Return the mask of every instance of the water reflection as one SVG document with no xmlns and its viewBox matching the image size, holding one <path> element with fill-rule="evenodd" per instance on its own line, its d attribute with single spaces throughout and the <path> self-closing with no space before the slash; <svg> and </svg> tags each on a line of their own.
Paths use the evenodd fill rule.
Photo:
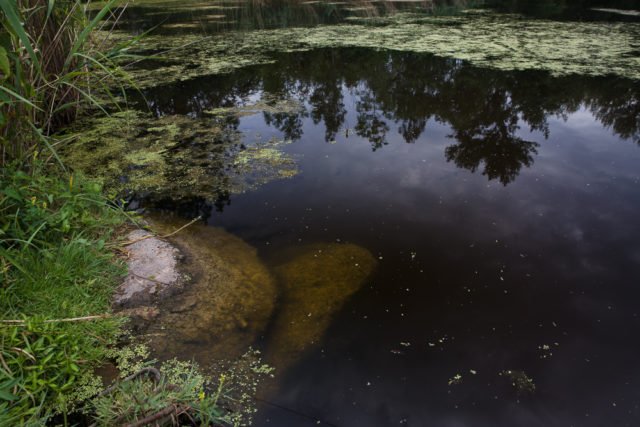
<svg viewBox="0 0 640 427">
<path fill-rule="evenodd" d="M 350 17 L 366 17 L 383 15 L 400 11 L 428 11 L 434 9 L 434 4 L 448 6 L 449 1 L 411 0 L 378 1 L 364 0 L 355 0 L 331 2 L 323 1 L 279 0 L 227 0 L 211 3 L 195 0 L 177 1 L 173 0 L 158 2 L 144 0 L 118 9 L 116 14 L 121 15 L 117 28 L 138 32 L 154 29 L 154 34 L 214 33 L 226 31 L 242 31 L 294 27 L 306 27 L 320 25 L 330 25 L 343 22 Z"/>
<path fill-rule="evenodd" d="M 640 18 L 636 16 L 615 14 L 610 12 L 594 10 L 598 8 L 623 9 L 637 9 L 639 6 L 637 1 L 631 0 L 611 0 L 604 2 L 599 0 L 497 0 L 487 0 L 486 5 L 501 11 L 514 13 L 521 13 L 531 17 L 579 20 L 609 20 L 613 18 L 623 21 L 633 21 L 637 22 Z"/>
<path fill-rule="evenodd" d="M 473 172 L 479 171 L 489 179 L 507 185 L 515 180 L 523 167 L 530 167 L 534 162 L 539 144 L 522 136 L 525 130 L 550 138 L 549 118 L 565 118 L 582 108 L 587 108 L 600 123 L 618 137 L 640 143 L 640 90 L 635 82 L 617 78 L 572 77 L 557 78 L 540 71 L 507 72 L 473 67 L 462 61 L 414 53 L 373 51 L 365 49 L 321 50 L 303 53 L 275 55 L 276 64 L 247 68 L 231 75 L 202 78 L 170 87 L 160 87 L 144 92 L 149 105 L 157 115 L 174 114 L 202 115 L 208 110 L 252 102 L 266 93 L 275 98 L 299 100 L 304 106 L 300 111 L 279 113 L 265 112 L 263 116 L 266 125 L 278 130 L 284 137 L 295 141 L 304 139 L 307 120 L 324 128 L 324 140 L 329 143 L 355 135 L 368 141 L 375 152 L 390 143 L 388 134 L 396 129 L 406 143 L 427 143 L 421 139 L 430 120 L 448 126 L 452 143 L 443 152 L 447 160 Z M 239 126 L 240 118 L 230 118 L 231 126 Z M 355 121 L 349 122 L 349 113 L 355 114 Z"/>
<path fill-rule="evenodd" d="M 141 0 L 120 8 L 115 12 L 118 17 L 117 27 L 138 33 L 152 29 L 157 34 L 214 33 L 228 31 L 266 29 L 331 25 L 343 22 L 352 17 L 375 17 L 401 12 L 419 11 L 440 14 L 455 14 L 470 6 L 475 6 L 478 2 L 463 0 L 359 0 L 337 1 L 265 0 L 226 0 L 206 3 L 201 0 L 168 0 L 160 2 L 156 0 Z M 603 1 L 593 0 L 568 1 L 564 0 L 488 0 L 483 6 L 504 12 L 525 14 L 530 17 L 576 20 L 607 21 L 611 20 L 637 22 L 640 17 L 595 10 L 593 8 L 638 9 L 638 4 L 632 0 L 609 1 L 603 6 Z"/>
<path fill-rule="evenodd" d="M 319 242 L 350 242 L 367 249 L 376 259 L 377 270 L 323 325 L 323 331 L 310 334 L 319 344 L 288 371 L 277 372 L 283 388 L 261 412 L 260 426 L 302 426 L 311 425 L 370 426 L 408 425 L 463 426 L 638 425 L 640 396 L 638 291 L 640 178 L 637 165 L 640 160 L 640 89 L 637 82 L 617 78 L 553 77 L 543 72 L 508 72 L 477 68 L 456 60 L 409 53 L 350 49 L 276 55 L 274 64 L 243 69 L 226 76 L 210 76 L 144 92 L 151 108 L 159 116 L 173 113 L 207 117 L 207 111 L 268 100 L 293 99 L 304 104 L 300 110 L 227 118 L 229 127 L 243 131 L 246 145 L 274 137 L 296 140 L 286 150 L 300 161 L 300 177 L 271 183 L 247 194 L 218 197 L 177 205 L 168 200 L 162 207 L 192 217 L 201 212 L 213 223 L 248 241 L 275 272 L 287 255 Z M 534 395 L 520 395 L 501 373 L 506 370 L 522 371 L 537 384 Z M 277 342 L 279 334 L 270 330 L 265 342 Z M 449 383 L 458 374 L 462 383 Z"/>
</svg>

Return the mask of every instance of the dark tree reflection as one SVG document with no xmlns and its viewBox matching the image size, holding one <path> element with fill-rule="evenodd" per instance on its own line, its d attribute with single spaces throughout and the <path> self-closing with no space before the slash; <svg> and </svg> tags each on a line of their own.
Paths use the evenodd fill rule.
<svg viewBox="0 0 640 427">
<path fill-rule="evenodd" d="M 198 116 L 209 109 L 251 102 L 266 92 L 270 97 L 299 100 L 304 106 L 301 112 L 263 113 L 266 123 L 282 132 L 285 138 L 296 140 L 304 137 L 303 126 L 307 119 L 324 126 L 324 137 L 327 143 L 352 132 L 370 142 L 373 150 L 379 150 L 387 144 L 391 129 L 395 129 L 406 143 L 417 143 L 430 122 L 440 122 L 450 127 L 453 143 L 445 151 L 446 159 L 463 168 L 481 173 L 506 185 L 516 179 L 521 169 L 533 165 L 538 144 L 522 138 L 521 127 L 549 138 L 549 117 L 565 118 L 580 109 L 587 109 L 606 127 L 621 138 L 640 142 L 640 87 L 635 82 L 619 78 L 570 77 L 556 78 L 542 71 L 508 72 L 474 67 L 462 61 L 414 53 L 353 49 L 323 49 L 309 52 L 275 55 L 276 64 L 245 68 L 231 75 L 202 78 L 170 87 L 156 88 L 145 93 L 148 104 L 157 114 L 187 114 Z M 238 119 L 230 119 L 230 126 L 238 126 Z M 348 116 L 355 117 L 355 123 L 347 123 Z"/>
<path fill-rule="evenodd" d="M 539 144 L 513 136 L 513 130 L 504 125 L 498 125 L 480 130 L 476 133 L 462 132 L 456 133 L 457 143 L 446 148 L 445 153 L 447 161 L 452 161 L 459 167 L 475 172 L 483 162 L 484 168 L 482 173 L 490 179 L 498 179 L 502 184 L 506 185 L 514 180 L 523 166 L 529 167 L 533 162 L 533 154 L 537 153 L 536 148 Z"/>
</svg>

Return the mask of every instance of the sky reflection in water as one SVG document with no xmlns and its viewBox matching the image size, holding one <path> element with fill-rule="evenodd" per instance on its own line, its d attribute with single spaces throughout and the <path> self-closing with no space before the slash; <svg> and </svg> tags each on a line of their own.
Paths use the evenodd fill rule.
<svg viewBox="0 0 640 427">
<path fill-rule="evenodd" d="M 282 390 L 273 402 L 313 418 L 265 405 L 258 426 L 316 426 L 315 419 L 338 426 L 637 425 L 640 421 L 639 315 L 640 223 L 636 218 L 640 207 L 640 98 L 637 82 L 608 78 L 553 78 L 542 72 L 507 73 L 471 67 L 462 62 L 423 55 L 351 49 L 280 55 L 274 65 L 247 68 L 229 76 L 205 78 L 144 93 L 156 114 L 202 115 L 204 110 L 254 101 L 264 95 L 301 100 L 305 107 L 302 114 L 260 114 L 231 120 L 229 125 L 244 131 L 246 145 L 275 136 L 294 140 L 286 149 L 297 159 L 302 173 L 293 179 L 269 183 L 255 192 L 220 198 L 217 208 L 202 200 L 180 208 L 187 217 L 204 210 L 210 223 L 223 227 L 258 247 L 261 257 L 276 266 L 282 252 L 310 242 L 341 240 L 365 246 L 379 259 L 378 270 L 335 319 L 320 346 L 282 376 Z M 523 370 L 537 386 L 534 394 L 517 394 L 502 370 Z M 447 384 L 457 374 L 462 376 L 460 384 Z"/>
</svg>

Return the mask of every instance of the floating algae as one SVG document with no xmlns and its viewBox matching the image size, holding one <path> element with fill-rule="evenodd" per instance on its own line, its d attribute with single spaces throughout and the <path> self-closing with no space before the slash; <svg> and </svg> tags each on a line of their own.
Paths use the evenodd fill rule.
<svg viewBox="0 0 640 427">
<path fill-rule="evenodd" d="M 250 146 L 236 155 L 233 161 L 233 166 L 236 173 L 235 175 L 238 179 L 231 179 L 230 184 L 230 191 L 234 193 L 239 193 L 259 187 L 274 179 L 285 179 L 290 178 L 298 174 L 298 169 L 294 160 L 278 148 L 288 142 L 273 139 L 266 143 L 261 143 Z"/>
<path fill-rule="evenodd" d="M 534 381 L 522 370 L 504 370 L 498 374 L 507 378 L 508 378 L 512 386 L 518 394 L 532 394 L 535 392 L 536 388 Z"/>
<path fill-rule="evenodd" d="M 81 124 L 77 133 L 78 143 L 73 144 L 73 148 L 62 152 L 67 163 L 72 167 L 90 176 L 102 179 L 106 188 L 115 193 L 121 193 L 127 190 L 133 192 L 168 196 L 177 199 L 215 194 L 225 189 L 228 179 L 224 172 L 225 161 L 239 145 L 239 135 L 222 127 L 214 121 L 193 120 L 183 116 L 168 116 L 157 119 L 136 111 L 124 111 L 108 117 L 97 118 Z"/>
<path fill-rule="evenodd" d="M 279 311 L 273 326 L 267 349 L 267 360 L 277 368 L 283 369 L 291 365 L 307 350 L 318 344 L 330 324 L 332 317 L 361 286 L 374 269 L 376 263 L 374 258 L 368 250 L 353 244 L 330 243 L 313 245 L 304 249 L 291 260 L 276 268 L 275 272 L 280 282 L 282 298 Z"/>
<path fill-rule="evenodd" d="M 363 17 L 351 19 L 349 24 L 319 26 L 311 28 L 289 28 L 243 32 L 231 32 L 205 37 L 196 34 L 176 35 L 152 35 L 142 41 L 140 49 L 150 51 L 170 50 L 170 57 L 179 60 L 154 69 L 131 69 L 133 79 L 142 87 L 150 87 L 206 75 L 227 73 L 246 66 L 273 62 L 272 53 L 301 51 L 331 47 L 361 47 L 427 53 L 469 61 L 474 65 L 505 70 L 545 70 L 556 76 L 576 74 L 591 75 L 615 75 L 640 80 L 640 23 L 564 22 L 544 20 L 526 20 L 518 15 L 505 15 L 482 11 L 444 17 L 404 13 L 383 17 Z"/>
<path fill-rule="evenodd" d="M 246 105 L 242 105 L 231 107 L 220 107 L 202 111 L 205 115 L 213 117 L 243 117 L 263 113 L 269 115 L 296 115 L 304 113 L 305 109 L 301 101 L 291 98 L 281 99 L 269 93 L 263 93 L 261 99 L 254 103 Z"/>
<path fill-rule="evenodd" d="M 146 332 L 150 340 L 150 346 L 159 357 L 180 357 L 195 360 L 202 364 L 207 364 L 214 359 L 233 359 L 241 356 L 265 329 L 272 314 L 276 297 L 276 286 L 272 276 L 256 255 L 256 249 L 220 228 L 197 224 L 183 230 L 171 239 L 181 250 L 185 256 L 184 266 L 187 274 L 191 276 L 192 282 L 183 292 L 161 304 L 159 315 Z M 183 225 L 176 220 L 153 220 L 154 227 L 161 233 L 171 231 Z"/>
<path fill-rule="evenodd" d="M 290 178 L 299 172 L 294 159 L 281 151 L 284 142 L 276 140 L 261 142 L 245 147 L 241 142 L 241 134 L 235 130 L 228 117 L 194 119 L 178 115 L 155 118 L 143 113 L 134 111 L 123 111 L 107 117 L 96 118 L 81 124 L 75 135 L 79 141 L 72 148 L 62 152 L 66 163 L 89 176 L 103 180 L 106 188 L 114 194 L 131 193 L 144 196 L 148 199 L 170 199 L 177 201 L 198 198 L 214 200 L 221 195 L 244 192 L 276 179 Z"/>
</svg>

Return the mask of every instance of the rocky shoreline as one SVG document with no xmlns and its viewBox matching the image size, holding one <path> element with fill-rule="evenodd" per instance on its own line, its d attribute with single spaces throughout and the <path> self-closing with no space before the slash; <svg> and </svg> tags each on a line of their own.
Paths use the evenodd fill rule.
<svg viewBox="0 0 640 427">
<path fill-rule="evenodd" d="M 269 268 L 259 259 L 256 249 L 223 229 L 202 224 L 193 224 L 167 240 L 152 235 L 148 231 L 136 230 L 129 234 L 128 259 L 129 273 L 116 293 L 114 306 L 132 318 L 135 334 L 148 341 L 154 357 L 162 360 L 175 357 L 193 360 L 205 366 L 215 360 L 232 360 L 239 357 L 259 339 L 266 343 L 266 361 L 280 370 L 290 367 L 308 351 L 319 344 L 333 317 L 374 271 L 377 262 L 368 250 L 351 243 L 319 243 L 300 247 L 283 264 Z M 161 233 L 168 233 L 183 225 L 175 219 L 151 220 L 152 228 Z"/>
</svg>

